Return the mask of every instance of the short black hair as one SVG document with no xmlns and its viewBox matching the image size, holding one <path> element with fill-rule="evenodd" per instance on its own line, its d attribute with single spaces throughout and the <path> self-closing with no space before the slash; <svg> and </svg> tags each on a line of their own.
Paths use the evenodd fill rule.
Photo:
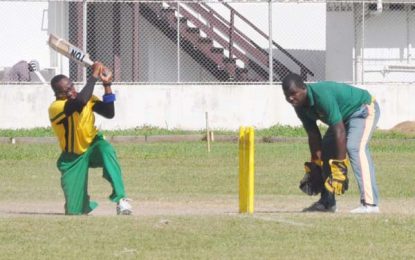
<svg viewBox="0 0 415 260">
<path fill-rule="evenodd" d="M 290 86 L 294 83 L 295 86 L 299 88 L 305 89 L 306 87 L 306 86 L 301 76 L 295 73 L 291 73 L 284 78 L 282 82 L 282 86 L 284 91 L 288 90 Z"/>
<path fill-rule="evenodd" d="M 58 83 L 63 79 L 68 77 L 62 74 L 60 74 L 55 76 L 51 79 L 51 86 L 54 92 L 56 93 L 58 87 Z"/>
</svg>

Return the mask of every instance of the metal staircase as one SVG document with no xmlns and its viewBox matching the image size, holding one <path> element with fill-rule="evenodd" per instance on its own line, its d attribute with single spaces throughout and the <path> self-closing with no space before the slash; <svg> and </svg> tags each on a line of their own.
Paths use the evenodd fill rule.
<svg viewBox="0 0 415 260">
<path fill-rule="evenodd" d="M 237 28 L 234 24 L 235 15 L 256 31 L 263 37 L 268 40 L 268 36 L 234 9 L 226 3 L 222 2 L 222 5 L 229 10 L 231 15 L 229 21 L 224 18 L 207 4 L 202 2 L 198 3 L 191 2 L 187 3 L 181 3 L 167 2 L 163 4 L 162 2 L 142 2 L 140 5 L 140 13 L 150 22 L 164 33 L 168 38 L 177 43 L 177 30 L 179 30 L 180 38 L 180 46 L 184 50 L 195 60 L 209 71 L 219 80 L 224 81 L 269 81 L 269 55 L 268 51 L 260 47 L 256 43 Z M 306 80 L 308 75 L 314 76 L 313 72 L 296 59 L 279 45 L 273 42 L 273 45 L 299 67 L 301 76 Z M 273 60 L 273 80 L 276 81 L 280 80 L 291 71 L 283 64 L 275 58 Z"/>
</svg>

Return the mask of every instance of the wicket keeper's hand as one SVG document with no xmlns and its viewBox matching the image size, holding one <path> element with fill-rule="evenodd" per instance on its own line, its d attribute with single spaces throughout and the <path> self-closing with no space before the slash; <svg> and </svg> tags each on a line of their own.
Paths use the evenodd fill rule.
<svg viewBox="0 0 415 260">
<path fill-rule="evenodd" d="M 316 195 L 320 193 L 323 187 L 324 183 L 322 175 L 322 165 L 321 161 L 318 161 L 314 162 L 305 162 L 304 165 L 305 172 L 304 176 L 300 182 L 299 188 L 305 193 L 311 196 Z"/>
<path fill-rule="evenodd" d="M 330 166 L 331 171 L 331 175 L 326 179 L 325 183 L 325 187 L 328 191 L 337 195 L 339 195 L 344 194 L 344 193 L 348 188 L 348 183 L 349 181 L 347 175 L 347 170 L 346 159 L 342 160 L 336 160 L 332 159 L 328 161 Z"/>
</svg>

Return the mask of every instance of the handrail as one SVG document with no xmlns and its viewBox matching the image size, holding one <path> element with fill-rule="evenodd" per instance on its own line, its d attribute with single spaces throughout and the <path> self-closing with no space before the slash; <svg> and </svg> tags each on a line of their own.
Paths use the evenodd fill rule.
<svg viewBox="0 0 415 260">
<path fill-rule="evenodd" d="M 232 22 L 233 18 L 232 18 L 234 15 L 232 11 L 231 14 L 231 22 L 229 22 L 218 13 L 212 8 L 205 3 L 203 2 L 201 2 L 201 6 L 202 4 L 206 9 L 223 23 L 230 27 L 234 29 L 232 31 L 236 32 L 243 38 L 248 38 L 245 40 L 252 42 L 252 40 L 251 40 L 246 36 L 238 29 L 234 27 Z"/>
<path fill-rule="evenodd" d="M 201 28 L 206 34 L 214 39 L 222 46 L 226 47 L 227 43 L 225 39 L 224 39 L 215 32 L 210 28 L 204 24 L 195 16 L 191 14 L 183 8 L 182 10 L 181 8 L 181 14 L 185 14 L 185 18 L 186 17 L 199 28 Z M 239 59 L 246 63 L 248 60 L 246 56 L 242 52 L 237 49 L 231 51 L 229 50 L 230 53 L 232 53 Z"/>
<path fill-rule="evenodd" d="M 247 19 L 241 14 L 233 8 L 227 3 L 222 0 L 218 0 L 225 6 L 245 22 L 249 25 L 262 36 L 267 39 L 269 39 L 269 36 L 262 31 L 251 22 Z M 294 57 L 287 51 L 281 46 L 274 41 L 272 40 L 273 45 L 275 46 L 282 52 L 286 55 L 295 63 L 303 69 L 312 76 L 314 76 L 314 73 L 303 64 Z M 206 4 L 202 2 L 204 6 Z"/>
<path fill-rule="evenodd" d="M 186 5 L 204 17 L 209 15 L 209 19 L 213 14 L 216 20 L 211 19 L 208 21 L 212 24 L 215 24 L 215 28 L 223 32 L 224 33 L 228 32 L 230 25 L 227 21 L 223 22 L 224 18 L 220 19 L 220 15 L 213 10 L 214 9 L 207 8 L 207 10 L 198 3 L 186 3 Z M 252 45 L 250 41 L 245 38 L 247 37 L 237 31 L 235 31 L 239 33 L 233 35 L 233 41 L 238 43 L 242 49 L 255 56 L 255 52 L 256 53 L 262 56 L 255 57 L 263 64 L 268 64 L 268 58 L 254 46 Z M 227 48 L 226 46 L 223 47 Z"/>
<path fill-rule="evenodd" d="M 180 3 L 185 7 L 190 8 L 208 22 L 208 25 L 200 21 L 200 19 L 192 15 L 183 8 L 181 9 L 181 13 L 186 17 L 191 18 L 192 22 L 214 40 L 218 41 L 222 47 L 229 51 L 229 58 L 233 59 L 234 56 L 244 61 L 246 65 L 247 58 L 250 63 L 252 61 L 264 69 L 272 66 L 271 70 L 278 70 L 277 74 L 281 77 L 283 77 L 283 73 L 291 71 L 275 57 L 272 57 L 272 65 L 269 62 L 269 52 L 268 52 L 257 44 L 249 37 L 234 26 L 234 15 L 238 17 L 249 26 L 266 39 L 269 39 L 268 35 L 262 31 L 240 13 L 222 0 L 218 0 L 230 11 L 230 22 L 211 7 L 204 2 L 200 1 L 194 2 L 186 2 Z M 306 79 L 308 74 L 314 77 L 314 73 L 281 46 L 272 40 L 273 47 L 274 45 L 293 62 L 300 67 L 302 77 Z M 217 34 L 214 30 L 215 29 L 228 36 L 226 40 Z M 242 50 L 246 53 L 244 54 L 238 50 Z M 166 3 L 170 6 L 174 8 L 170 3 Z"/>
<path fill-rule="evenodd" d="M 235 13 L 238 14 L 237 11 L 233 10 L 231 10 L 231 22 L 229 22 L 213 9 L 209 6 L 203 2 L 201 3 L 213 14 L 224 23 L 230 27 L 233 26 L 233 21 L 232 22 Z M 233 27 L 233 31 L 238 33 L 242 38 L 244 38 L 251 44 L 256 48 L 263 53 L 265 52 L 268 54 L 265 50 L 264 50 L 257 44 L 252 40 L 250 39 L 238 29 L 234 27 Z"/>
<path fill-rule="evenodd" d="M 204 17 L 209 20 L 210 17 L 214 17 L 219 23 L 216 23 L 218 29 L 225 33 L 228 29 L 233 29 L 233 32 L 237 33 L 231 40 L 235 42 L 243 48 L 249 53 L 258 59 L 264 66 L 269 67 L 269 61 L 266 57 L 270 54 L 268 52 L 259 46 L 251 39 L 242 32 L 236 28 L 207 4 L 201 2 L 199 3 L 186 3 L 186 5 Z M 314 73 L 310 71 L 307 67 L 297 60 L 280 46 L 274 42 L 274 46 L 275 45 L 283 50 L 282 51 L 301 68 L 301 76 L 306 79 L 307 74 L 314 76 Z M 251 26 L 260 33 L 263 37 L 267 38 L 265 33 L 264 33 L 240 14 L 236 10 L 229 6 L 225 6 L 231 10 L 231 18 L 232 20 L 232 15 L 236 14 L 237 15 Z M 273 66 L 274 70 L 276 65 L 285 72 L 290 70 L 283 64 L 273 57 Z M 215 20 L 210 20 L 211 24 L 215 22 Z M 263 58 L 262 55 L 266 55 Z M 226 30 L 224 26 L 227 28 Z"/>
</svg>

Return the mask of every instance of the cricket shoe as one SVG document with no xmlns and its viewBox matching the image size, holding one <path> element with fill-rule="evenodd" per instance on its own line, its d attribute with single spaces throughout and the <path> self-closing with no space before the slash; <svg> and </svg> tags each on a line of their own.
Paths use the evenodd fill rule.
<svg viewBox="0 0 415 260">
<path fill-rule="evenodd" d="M 319 201 L 316 202 L 312 204 L 312 205 L 308 207 L 303 209 L 302 212 L 326 212 L 333 213 L 337 211 L 336 205 L 331 206 L 327 207 L 322 203 Z"/>
<path fill-rule="evenodd" d="M 371 214 L 375 213 L 375 214 L 380 212 L 379 207 L 377 206 L 365 205 L 361 204 L 359 207 L 354 209 L 350 211 L 350 213 L 357 214 Z"/>
<path fill-rule="evenodd" d="M 116 211 L 117 211 L 117 215 L 131 215 L 132 213 L 132 205 L 128 202 L 132 200 L 127 198 L 121 198 L 117 204 Z"/>
</svg>

